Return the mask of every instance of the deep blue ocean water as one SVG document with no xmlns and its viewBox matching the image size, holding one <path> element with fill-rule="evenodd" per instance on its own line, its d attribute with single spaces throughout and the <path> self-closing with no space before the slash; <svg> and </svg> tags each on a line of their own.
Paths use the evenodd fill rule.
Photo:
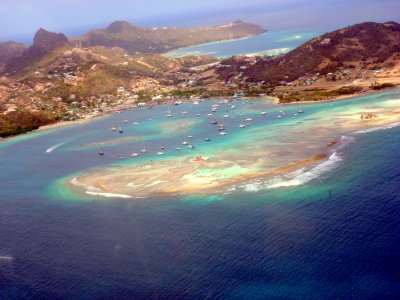
<svg viewBox="0 0 400 300">
<path fill-rule="evenodd" d="M 112 162 L 115 158 L 98 156 L 95 149 L 79 150 L 79 143 L 95 141 L 98 136 L 109 135 L 109 128 L 118 120 L 132 115 L 132 111 L 80 125 L 26 135 L 0 143 L 0 256 L 10 256 L 14 260 L 0 259 L 0 299 L 113 299 L 170 298 L 201 299 L 208 298 L 233 299 L 397 299 L 400 291 L 400 127 L 358 135 L 356 141 L 341 151 L 343 161 L 334 169 L 319 178 L 298 186 L 249 193 L 238 191 L 223 198 L 198 196 L 180 198 L 135 200 L 117 199 L 66 200 L 50 194 L 55 191 L 50 187 L 58 179 L 82 169 Z M 166 107 L 156 107 L 155 111 L 146 109 L 135 112 L 135 120 L 144 121 L 150 115 L 165 111 Z M 43 153 L 48 147 L 65 141 L 69 142 L 49 155 Z M 305 106 L 306 113 L 325 109 L 327 104 Z M 351 106 L 361 100 L 355 99 L 333 103 L 339 106 Z M 144 126 L 140 131 L 158 136 L 154 128 Z M 362 101 L 376 101 L 380 96 L 369 96 Z M 133 146 L 129 143 L 121 148 Z"/>
</svg>

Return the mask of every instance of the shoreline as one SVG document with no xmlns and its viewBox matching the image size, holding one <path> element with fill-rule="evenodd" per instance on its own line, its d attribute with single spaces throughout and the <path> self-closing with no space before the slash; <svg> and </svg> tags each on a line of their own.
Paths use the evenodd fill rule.
<svg viewBox="0 0 400 300">
<path fill-rule="evenodd" d="M 285 103 L 281 103 L 279 97 L 264 95 L 266 96 L 246 96 L 238 98 L 231 96 L 208 98 L 201 99 L 200 101 L 206 101 L 218 99 L 226 100 L 230 101 L 242 99 L 247 101 L 253 99 L 265 99 L 273 101 L 275 104 L 284 106 L 291 105 L 302 105 L 322 103 L 333 102 L 347 100 L 353 98 L 365 96 L 372 94 L 376 94 L 381 93 L 386 91 L 400 89 L 400 87 L 392 87 L 384 90 L 370 91 L 361 92 L 349 95 L 345 95 L 330 99 L 322 100 L 305 101 L 301 101 Z M 85 118 L 79 119 L 72 121 L 62 121 L 55 123 L 42 126 L 37 129 L 20 134 L 12 136 L 6 137 L 1 137 L 0 142 L 10 140 L 19 137 L 39 132 L 87 123 L 109 115 L 115 114 L 115 112 L 106 112 L 90 118 Z M 143 107 L 132 107 L 119 110 L 123 112 L 136 109 L 145 108 L 150 108 L 154 106 L 173 104 L 175 100 L 171 100 L 163 103 L 151 103 Z M 194 101 L 188 98 L 178 99 L 184 103 L 192 102 Z"/>
<path fill-rule="evenodd" d="M 351 99 L 354 98 L 366 96 L 374 94 L 378 94 L 384 92 L 397 89 L 400 90 L 400 87 L 390 87 L 392 88 L 387 88 L 383 90 L 372 90 L 354 93 L 354 94 L 340 96 L 335 98 L 328 99 L 322 100 L 302 101 L 296 101 L 284 103 L 281 103 L 278 97 L 270 97 L 277 101 L 276 104 L 283 105 L 307 104 L 313 104 L 322 103 L 333 102 Z"/>
<path fill-rule="evenodd" d="M 248 39 L 254 37 L 260 36 L 269 33 L 268 29 L 264 33 L 258 34 L 249 35 L 244 37 L 239 38 L 227 39 L 212 42 L 197 44 L 189 46 L 177 48 L 173 50 L 170 50 L 166 52 L 161 54 L 162 56 L 172 58 L 180 58 L 192 55 L 193 54 L 184 54 L 177 56 L 173 54 L 169 54 L 170 52 L 174 52 L 192 48 L 193 47 L 205 46 L 209 45 L 218 44 L 222 43 L 239 41 Z M 198 54 L 201 55 L 205 55 L 203 54 Z"/>
<path fill-rule="evenodd" d="M 368 120 L 360 119 L 360 114 L 372 104 L 356 104 L 355 111 L 343 116 L 346 109 L 332 116 L 326 121 L 307 123 L 304 128 L 291 127 L 283 132 L 277 130 L 277 134 L 283 134 L 290 140 L 296 138 L 284 155 L 279 150 L 286 142 L 273 144 L 261 138 L 257 144 L 252 144 L 251 148 L 241 147 L 241 152 L 223 151 L 216 149 L 207 152 L 208 159 L 200 163 L 194 163 L 191 154 L 180 157 L 174 157 L 163 160 L 158 160 L 156 165 L 151 162 L 142 162 L 88 170 L 76 178 L 81 184 L 95 189 L 96 193 L 114 194 L 151 197 L 157 195 L 179 195 L 216 193 L 221 194 L 239 189 L 246 191 L 253 191 L 257 187 L 265 189 L 299 185 L 317 178 L 322 174 L 335 167 L 338 162 L 342 161 L 340 150 L 354 140 L 358 134 L 391 128 L 399 125 L 400 111 L 391 105 L 383 102 L 379 109 L 378 117 Z M 314 131 L 313 137 L 309 137 L 305 132 Z M 80 187 L 77 191 L 85 193 L 86 189 Z M 249 144 L 244 141 L 237 141 L 238 147 L 242 143 Z M 264 151 L 265 145 L 269 145 L 267 153 Z M 249 153 L 244 159 L 243 153 Z M 338 123 L 337 116 L 342 116 Z M 63 182 L 68 186 L 69 182 Z"/>
</svg>

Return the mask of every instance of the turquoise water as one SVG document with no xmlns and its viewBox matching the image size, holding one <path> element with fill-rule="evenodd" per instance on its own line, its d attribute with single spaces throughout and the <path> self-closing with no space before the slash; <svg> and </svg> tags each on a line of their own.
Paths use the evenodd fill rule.
<svg viewBox="0 0 400 300">
<path fill-rule="evenodd" d="M 276 299 L 395 299 L 400 292 L 399 272 L 400 266 L 399 246 L 400 160 L 400 127 L 382 127 L 374 131 L 355 134 L 345 133 L 355 139 L 348 146 L 335 150 L 341 159 L 317 176 L 293 186 L 270 189 L 265 182 L 243 182 L 244 186 L 257 189 L 238 188 L 229 194 L 219 193 L 139 199 L 117 199 L 98 197 L 85 197 L 63 187 L 63 179 L 94 168 L 134 165 L 146 160 L 167 159 L 155 155 L 161 145 L 167 146 L 166 155 L 171 158 L 190 154 L 192 150 L 172 151 L 182 140 L 184 135 L 192 134 L 197 151 L 207 153 L 246 141 L 271 138 L 266 143 L 280 143 L 285 132 L 307 131 L 314 122 L 319 124 L 350 112 L 372 110 L 382 106 L 399 107 L 400 91 L 393 91 L 336 102 L 305 105 L 277 106 L 267 101 L 236 101 L 236 115 L 254 116 L 253 124 L 242 131 L 234 126 L 239 119 L 226 120 L 228 135 L 221 137 L 211 131 L 205 115 L 213 102 L 204 102 L 197 106 L 189 104 L 172 107 L 174 118 L 165 118 L 166 106 L 129 111 L 83 124 L 30 134 L 0 142 L 0 299 L 39 298 L 89 299 L 98 298 L 191 298 Z M 143 140 L 149 152 L 138 160 L 127 157 L 142 146 Z M 184 130 L 170 130 L 168 124 L 177 120 L 185 122 Z M 111 126 L 124 126 L 123 135 L 110 131 Z M 256 113 L 259 109 L 268 110 L 269 116 L 264 119 Z M 273 118 L 283 109 L 287 114 L 282 119 Z M 204 134 L 210 135 L 212 143 L 203 142 Z M 44 153 L 48 148 L 60 144 L 50 153 Z M 305 114 L 292 115 L 301 107 Z M 178 117 L 183 110 L 189 111 L 186 117 Z M 104 149 L 105 156 L 96 155 L 99 149 Z M 220 118 L 224 113 L 221 107 L 217 114 Z M 97 144 L 117 140 L 115 144 Z M 115 159 L 117 155 L 125 156 L 122 160 Z"/>
<path fill-rule="evenodd" d="M 257 36 L 244 39 L 210 43 L 177 49 L 166 53 L 167 56 L 176 58 L 191 55 L 207 55 L 221 58 L 244 54 L 252 54 L 261 52 L 270 51 L 268 55 L 274 55 L 287 52 L 321 34 L 323 32 L 316 31 L 292 30 L 290 31 L 280 31 L 270 32 Z"/>
</svg>

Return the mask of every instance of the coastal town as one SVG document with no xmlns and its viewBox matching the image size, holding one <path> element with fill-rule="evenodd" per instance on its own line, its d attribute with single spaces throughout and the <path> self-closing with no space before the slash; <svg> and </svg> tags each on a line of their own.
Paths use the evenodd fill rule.
<svg viewBox="0 0 400 300">
<path fill-rule="evenodd" d="M 116 113 L 136 107 L 151 107 L 158 104 L 175 104 L 184 101 L 198 101 L 214 97 L 272 97 L 282 103 L 327 100 L 351 96 L 397 86 L 400 82 L 399 54 L 387 50 L 373 59 L 365 60 L 361 55 L 358 60 L 348 61 L 335 61 L 335 52 L 346 39 L 339 41 L 336 33 L 328 33 L 322 37 L 318 37 L 289 53 L 278 53 L 274 56 L 259 54 L 239 55 L 224 59 L 207 56 L 188 56 L 180 58 L 171 58 L 161 54 L 142 54 L 132 53 L 120 47 L 91 46 L 87 48 L 82 41 L 70 42 L 64 35 L 52 33 L 42 29 L 37 32 L 34 45 L 27 49 L 23 55 L 3 65 L 3 74 L 0 80 L 0 124 L 3 129 L 2 137 L 30 130 L 29 126 L 25 129 L 18 125 L 13 127 L 7 119 L 10 114 L 23 111 L 24 119 L 28 116 L 40 120 L 33 122 L 32 129 L 47 123 L 91 118 L 110 113 Z M 370 30 L 388 31 L 398 25 L 389 23 L 384 25 L 360 24 Z M 305 55 L 310 62 L 308 69 L 303 66 L 293 67 L 300 63 L 296 56 Z M 48 48 L 50 55 L 42 57 L 34 54 Z M 316 45 L 317 50 L 310 52 L 307 45 Z M 119 23 L 111 26 L 127 26 Z"/>
</svg>

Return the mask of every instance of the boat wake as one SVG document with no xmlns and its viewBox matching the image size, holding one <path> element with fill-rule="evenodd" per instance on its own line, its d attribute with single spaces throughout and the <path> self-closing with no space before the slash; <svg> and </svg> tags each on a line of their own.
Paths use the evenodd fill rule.
<svg viewBox="0 0 400 300">
<path fill-rule="evenodd" d="M 10 256 L 0 256 L 0 261 L 12 261 L 14 258 Z"/>
<path fill-rule="evenodd" d="M 67 143 L 65 142 L 61 143 L 60 143 L 53 146 L 49 148 L 44 152 L 46 153 L 50 153 L 52 152 L 63 145 Z"/>
</svg>

